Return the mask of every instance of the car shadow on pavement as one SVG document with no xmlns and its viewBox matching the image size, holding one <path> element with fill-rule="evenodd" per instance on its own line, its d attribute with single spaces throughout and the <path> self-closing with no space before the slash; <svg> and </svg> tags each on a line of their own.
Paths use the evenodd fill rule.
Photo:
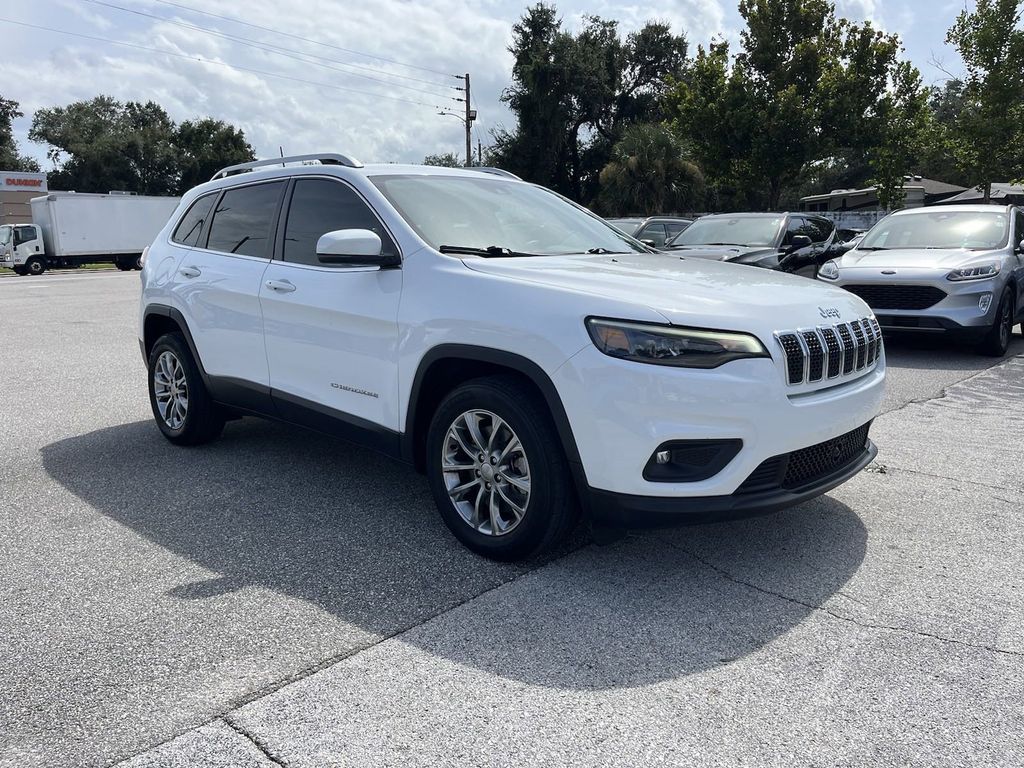
<svg viewBox="0 0 1024 768">
<path fill-rule="evenodd" d="M 58 441 L 41 450 L 47 474 L 93 508 L 169 552 L 214 572 L 215 577 L 171 586 L 142 572 L 127 580 L 132 590 L 153 590 L 150 601 L 194 601 L 227 596 L 241 604 L 259 598 L 251 585 L 305 600 L 349 624 L 384 637 L 406 631 L 400 639 L 437 656 L 515 680 L 557 688 L 601 688 L 647 684 L 724 664 L 753 652 L 787 632 L 844 585 L 863 561 L 868 534 L 857 514 L 829 496 L 776 515 L 744 521 L 631 535 L 611 546 L 577 548 L 587 540 L 583 533 L 547 566 L 494 564 L 467 551 L 443 528 L 424 480 L 411 469 L 373 453 L 291 427 L 250 419 L 229 424 L 221 441 L 201 448 L 183 449 L 168 445 L 151 422 L 129 423 Z M 513 588 L 489 591 L 520 576 L 523 580 Z M 326 621 L 313 631 L 332 632 L 337 622 Z M 478 595 L 473 604 L 445 613 Z M 173 559 L 161 572 L 174 572 Z"/>
</svg>

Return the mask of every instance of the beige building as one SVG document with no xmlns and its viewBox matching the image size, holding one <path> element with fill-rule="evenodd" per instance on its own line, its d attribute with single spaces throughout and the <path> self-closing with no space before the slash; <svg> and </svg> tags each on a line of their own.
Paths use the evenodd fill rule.
<svg viewBox="0 0 1024 768">
<path fill-rule="evenodd" d="M 0 224 L 10 224 L 31 223 L 30 200 L 34 197 L 45 195 L 48 191 L 45 173 L 33 173 L 6 171 L 0 171 Z"/>
</svg>

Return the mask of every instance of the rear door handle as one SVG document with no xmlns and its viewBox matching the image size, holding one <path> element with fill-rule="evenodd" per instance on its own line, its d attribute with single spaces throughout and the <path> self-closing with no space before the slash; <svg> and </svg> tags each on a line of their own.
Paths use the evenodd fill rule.
<svg viewBox="0 0 1024 768">
<path fill-rule="evenodd" d="M 289 293 L 295 291 L 296 287 L 290 281 L 284 280 L 280 281 L 276 280 L 268 280 L 265 284 L 267 288 L 282 293 Z"/>
<path fill-rule="evenodd" d="M 192 266 L 188 266 L 180 268 L 179 273 L 183 276 L 187 278 L 193 278 L 197 277 L 201 275 L 201 271 L 198 267 Z"/>
</svg>

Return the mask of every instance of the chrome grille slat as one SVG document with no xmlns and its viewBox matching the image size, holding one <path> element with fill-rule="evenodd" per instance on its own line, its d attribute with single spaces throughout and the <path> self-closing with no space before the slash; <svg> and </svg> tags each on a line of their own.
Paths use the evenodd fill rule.
<svg viewBox="0 0 1024 768">
<path fill-rule="evenodd" d="M 874 317 L 865 317 L 846 323 L 839 323 L 835 325 L 779 331 L 774 334 L 786 364 L 786 381 L 789 386 L 797 386 L 862 375 L 873 367 L 881 357 L 883 343 L 880 325 Z"/>
</svg>

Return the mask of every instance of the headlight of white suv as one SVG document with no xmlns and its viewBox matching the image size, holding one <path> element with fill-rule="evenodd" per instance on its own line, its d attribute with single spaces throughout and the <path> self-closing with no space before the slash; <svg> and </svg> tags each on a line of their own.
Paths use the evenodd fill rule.
<svg viewBox="0 0 1024 768">
<path fill-rule="evenodd" d="M 586 324 L 592 340 L 599 350 L 612 357 L 646 363 L 690 368 L 711 369 L 737 359 L 771 357 L 762 343 L 754 336 L 743 333 L 689 328 L 596 318 L 588 318 Z"/>
<path fill-rule="evenodd" d="M 975 265 L 954 269 L 947 274 L 946 279 L 952 281 L 962 281 L 983 279 L 993 277 L 1000 272 L 1000 265 L 997 261 L 988 263 Z"/>
<path fill-rule="evenodd" d="M 839 278 L 839 270 L 835 260 L 830 260 L 821 265 L 817 273 L 819 277 L 829 280 L 834 280 Z"/>
</svg>

